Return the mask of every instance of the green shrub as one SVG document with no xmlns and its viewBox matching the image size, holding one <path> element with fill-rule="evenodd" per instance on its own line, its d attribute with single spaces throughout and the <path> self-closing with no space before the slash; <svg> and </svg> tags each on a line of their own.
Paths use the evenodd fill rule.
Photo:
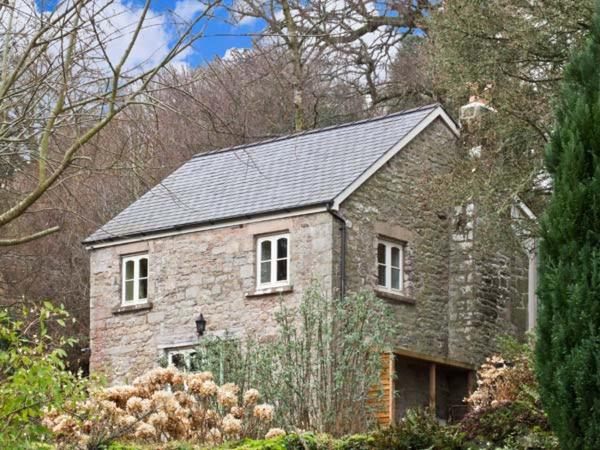
<svg viewBox="0 0 600 450">
<path fill-rule="evenodd" d="M 377 431 L 372 434 L 374 440 L 373 444 L 375 449 L 404 450 L 424 449 L 437 450 L 457 450 L 465 448 L 464 434 L 454 427 L 441 425 L 429 412 L 422 410 L 415 410 L 408 412 L 404 418 L 395 426 Z"/>
<path fill-rule="evenodd" d="M 247 439 L 237 442 L 231 442 L 223 444 L 219 449 L 226 450 L 232 449 L 239 450 L 327 450 L 338 449 L 338 447 L 333 447 L 334 443 L 334 439 L 327 435 L 316 435 L 312 433 L 305 433 L 297 434 L 293 433 L 285 436 L 272 439 L 263 439 L 257 440 Z"/>
<path fill-rule="evenodd" d="M 373 436 L 366 434 L 362 434 L 360 435 L 354 435 L 341 439 L 336 442 L 334 446 L 335 450 L 373 450 L 374 448 L 375 439 Z"/>
<path fill-rule="evenodd" d="M 374 422 L 373 410 L 366 401 L 373 398 L 373 386 L 378 386 L 381 367 L 381 354 L 395 335 L 395 320 L 387 305 L 371 294 L 352 295 L 342 300 L 325 295 L 314 285 L 304 295 L 298 308 L 289 309 L 282 303 L 276 317 L 278 332 L 272 341 L 259 343 L 249 335 L 243 343 L 229 338 L 205 340 L 197 350 L 191 365 L 194 369 L 209 370 L 222 377 L 222 381 L 234 382 L 243 388 L 250 385 L 260 390 L 266 401 L 275 405 L 277 412 L 275 425 L 288 430 L 303 429 L 340 436 L 367 430 Z"/>
<path fill-rule="evenodd" d="M 325 435 L 316 435 L 312 433 L 303 433 L 301 434 L 287 434 L 282 440 L 284 446 L 286 450 L 324 450 L 328 449 L 332 439 Z"/>
<path fill-rule="evenodd" d="M 549 434 L 547 441 L 550 446 L 552 442 L 550 429 L 545 415 L 542 411 L 522 402 L 515 403 L 505 403 L 498 406 L 470 413 L 459 424 L 460 429 L 470 441 L 481 444 L 486 443 L 491 443 L 498 446 L 509 446 L 528 439 L 537 439 Z M 557 448 L 555 446 L 537 448 Z"/>
<path fill-rule="evenodd" d="M 231 443 L 223 445 L 220 449 L 251 450 L 286 450 L 286 448 L 282 441 L 282 438 L 278 438 L 276 439 L 260 439 L 258 440 L 248 439 L 235 443 Z"/>
<path fill-rule="evenodd" d="M 48 334 L 48 325 L 64 327 L 68 316 L 62 307 L 57 307 L 48 302 L 44 302 L 43 307 L 36 309 L 23 308 L 19 311 L 4 309 L 0 310 L 0 448 L 34 448 L 34 443 L 47 438 L 47 430 L 40 424 L 44 408 L 61 408 L 65 403 L 75 401 L 83 396 L 85 385 L 83 381 L 66 370 L 64 360 L 66 354 L 64 347 L 75 343 L 72 339 L 55 339 Z"/>
</svg>

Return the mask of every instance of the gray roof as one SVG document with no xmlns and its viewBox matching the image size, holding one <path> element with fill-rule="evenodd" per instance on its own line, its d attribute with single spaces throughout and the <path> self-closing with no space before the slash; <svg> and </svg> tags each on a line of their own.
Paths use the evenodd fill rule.
<svg viewBox="0 0 600 450">
<path fill-rule="evenodd" d="M 200 154 L 195 156 L 86 239 L 84 243 L 110 240 L 147 234 L 230 219 L 329 203 L 440 105 L 430 105 L 425 107 L 352 123 L 304 132 L 257 143 Z"/>
</svg>

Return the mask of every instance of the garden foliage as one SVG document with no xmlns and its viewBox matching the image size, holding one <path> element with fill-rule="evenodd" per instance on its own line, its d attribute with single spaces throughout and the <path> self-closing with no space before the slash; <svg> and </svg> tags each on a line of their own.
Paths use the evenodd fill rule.
<svg viewBox="0 0 600 450">
<path fill-rule="evenodd" d="M 242 392 L 233 382 L 217 386 L 210 372 L 186 374 L 173 367 L 154 369 L 135 379 L 131 385 L 120 385 L 93 391 L 87 400 L 78 402 L 73 408 L 53 409 L 47 412 L 42 423 L 53 432 L 54 441 L 62 447 L 70 448 L 99 449 L 118 439 L 134 440 L 138 442 L 157 443 L 182 440 L 216 447 L 225 440 L 238 440 L 244 437 L 263 437 L 267 424 L 273 421 L 274 410 L 272 406 L 264 403 L 259 404 L 260 394 L 254 388 Z M 270 438 L 285 434 L 284 430 L 270 429 L 266 437 Z"/>
<path fill-rule="evenodd" d="M 521 344 L 513 340 L 504 340 L 504 349 L 501 355 L 494 355 L 488 358 L 477 372 L 477 389 L 465 400 L 470 407 L 470 412 L 457 425 L 473 448 L 479 448 L 492 446 L 507 449 L 535 448 L 546 449 L 558 449 L 558 443 L 551 431 L 545 414 L 541 407 L 538 385 L 533 370 L 532 343 Z"/>
<path fill-rule="evenodd" d="M 23 448 L 31 442 L 44 439 L 47 430 L 41 425 L 42 408 L 59 406 L 79 398 L 83 395 L 85 383 L 78 377 L 65 370 L 64 358 L 66 354 L 64 348 L 73 344 L 73 339 L 57 339 L 50 336 L 48 326 L 65 327 L 69 317 L 62 307 L 57 307 L 46 301 L 41 308 L 6 309 L 0 310 L 0 448 Z"/>
<path fill-rule="evenodd" d="M 537 367 L 542 401 L 552 426 L 565 449 L 600 449 L 600 188 L 600 42 L 600 3 L 591 26 L 588 41 L 583 50 L 573 56 L 564 73 L 564 85 L 561 98 L 556 110 L 557 122 L 547 151 L 547 167 L 552 176 L 554 190 L 547 212 L 542 221 L 542 236 L 540 248 L 539 314 L 537 352 Z"/>
<path fill-rule="evenodd" d="M 373 423 L 373 402 L 369 403 L 377 394 L 373 387 L 378 386 L 381 367 L 381 353 L 387 349 L 395 333 L 394 315 L 388 306 L 371 294 L 355 294 L 342 300 L 325 296 L 314 286 L 305 293 L 298 308 L 293 310 L 282 303 L 277 317 L 278 333 L 270 341 L 260 342 L 251 336 L 242 342 L 224 338 L 207 339 L 197 350 L 195 365 L 218 374 L 224 374 L 240 386 L 255 385 L 278 410 L 277 423 L 288 431 L 298 429 L 329 433 L 337 436 L 365 430 Z"/>
</svg>

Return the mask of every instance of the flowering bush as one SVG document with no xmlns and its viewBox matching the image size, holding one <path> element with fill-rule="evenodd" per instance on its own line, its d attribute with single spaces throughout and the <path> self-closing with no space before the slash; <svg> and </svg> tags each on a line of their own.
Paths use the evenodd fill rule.
<svg viewBox="0 0 600 450">
<path fill-rule="evenodd" d="M 473 411 L 479 411 L 483 409 L 517 401 L 530 401 L 534 403 L 537 399 L 537 387 L 534 374 L 530 366 L 528 355 L 522 354 L 508 361 L 497 355 L 487 358 L 478 371 L 477 388 L 466 400 Z"/>
<path fill-rule="evenodd" d="M 180 440 L 216 446 L 226 440 L 263 436 L 275 413 L 271 405 L 258 403 L 261 397 L 258 391 L 250 389 L 242 394 L 236 384 L 228 383 L 218 386 L 214 381 L 212 373 L 204 372 L 187 374 L 170 367 L 154 369 L 135 379 L 131 385 L 116 386 L 92 392 L 88 400 L 77 403 L 72 410 L 60 411 L 56 409 L 48 410 L 42 422 L 52 433 L 56 442 L 64 447 L 97 448 L 116 439 L 133 440 L 146 443 Z M 282 434 L 283 430 L 274 429 L 268 432 L 269 437 Z"/>
<path fill-rule="evenodd" d="M 502 356 L 497 355 L 488 358 L 478 371 L 477 389 L 466 400 L 472 409 L 458 425 L 467 438 L 481 448 L 486 448 L 492 445 L 505 448 L 533 448 L 554 449 L 559 447 L 556 437 L 551 433 L 547 418 L 540 404 L 536 380 L 532 367 L 531 344 L 520 344 L 506 340 Z"/>
</svg>

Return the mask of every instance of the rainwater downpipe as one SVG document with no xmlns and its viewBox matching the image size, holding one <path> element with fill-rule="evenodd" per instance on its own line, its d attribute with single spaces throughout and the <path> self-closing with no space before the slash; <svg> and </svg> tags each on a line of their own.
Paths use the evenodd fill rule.
<svg viewBox="0 0 600 450">
<path fill-rule="evenodd" d="M 342 300 L 345 299 L 346 293 L 346 258 L 347 236 L 347 230 L 350 226 L 350 221 L 337 211 L 329 207 L 328 210 L 340 223 L 340 228 L 341 242 L 339 266 L 340 266 L 340 297 Z"/>
</svg>

